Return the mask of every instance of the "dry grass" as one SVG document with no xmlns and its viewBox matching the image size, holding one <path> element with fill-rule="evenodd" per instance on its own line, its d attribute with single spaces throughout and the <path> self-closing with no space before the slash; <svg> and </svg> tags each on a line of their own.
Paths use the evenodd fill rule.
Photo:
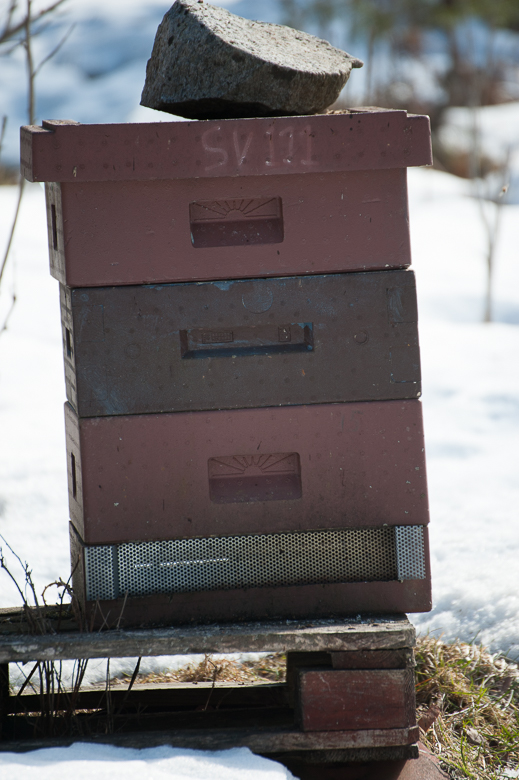
<svg viewBox="0 0 519 780">
<path fill-rule="evenodd" d="M 19 168 L 13 166 L 9 167 L 3 166 L 0 162 L 0 186 L 5 185 L 14 185 L 18 183 L 20 177 Z"/>
<path fill-rule="evenodd" d="M 480 780 L 495 780 L 502 777 L 505 768 L 519 769 L 519 672 L 517 666 L 497 654 L 491 654 L 479 645 L 462 643 L 448 644 L 430 637 L 419 639 L 416 650 L 416 683 L 418 714 L 423 727 L 422 740 L 442 761 L 444 768 L 452 778 L 476 778 Z"/>
<path fill-rule="evenodd" d="M 197 666 L 188 666 L 177 670 L 163 673 L 153 673 L 138 675 L 135 682 L 146 684 L 176 682 L 213 682 L 234 682 L 238 684 L 251 684 L 259 681 L 284 682 L 286 669 L 286 656 L 282 654 L 272 654 L 255 661 L 246 661 L 242 662 L 229 659 L 215 659 L 210 655 L 205 655 Z M 113 683 L 128 683 L 130 677 L 121 679 L 116 678 Z"/>
</svg>

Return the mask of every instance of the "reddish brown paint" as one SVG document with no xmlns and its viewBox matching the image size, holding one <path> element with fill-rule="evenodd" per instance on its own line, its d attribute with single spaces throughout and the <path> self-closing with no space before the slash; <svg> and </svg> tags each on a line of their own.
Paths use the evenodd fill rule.
<svg viewBox="0 0 519 780">
<path fill-rule="evenodd" d="M 21 159 L 23 175 L 31 181 L 66 182 L 212 178 L 224 176 L 260 176 L 265 174 L 322 173 L 333 171 L 369 170 L 432 164 L 429 121 L 427 116 L 407 115 L 406 111 L 361 109 L 353 113 L 289 117 L 217 120 L 193 122 L 85 125 L 69 121 L 44 121 L 42 126 L 21 127 Z"/>
<path fill-rule="evenodd" d="M 330 661 L 334 669 L 402 669 L 410 666 L 414 666 L 414 662 L 411 648 L 397 650 L 365 650 L 355 651 L 333 652 L 330 655 Z"/>
<path fill-rule="evenodd" d="M 359 113 L 305 117 L 125 125 L 85 125 L 63 122 L 46 122 L 43 127 L 22 128 L 22 168 L 28 179 L 46 181 L 51 272 L 63 283 L 73 287 L 323 273 L 405 267 L 410 264 L 406 177 L 406 166 L 431 164 L 428 117 L 408 116 L 402 111 L 363 111 Z"/>
<path fill-rule="evenodd" d="M 411 261 L 408 220 L 406 168 L 379 170 L 242 177 L 175 179 L 136 181 L 69 182 L 47 185 L 47 205 L 51 220 L 54 206 L 56 224 L 49 246 L 52 273 L 63 283 L 73 287 L 173 282 L 372 270 L 407 267 Z M 245 209 L 251 198 L 281 198 L 283 240 L 272 243 L 272 231 L 257 235 L 257 242 L 237 243 L 232 241 L 235 217 L 231 211 L 222 223 L 228 243 L 193 245 L 190 206 L 196 200 L 211 200 L 225 210 L 235 202 Z"/>
<path fill-rule="evenodd" d="M 296 707 L 296 717 L 304 731 L 326 731 L 373 728 L 401 728 L 415 725 L 414 673 L 412 669 L 399 670 L 393 669 L 332 670 L 324 669 L 300 669 L 298 675 L 298 697 Z"/>
<path fill-rule="evenodd" d="M 421 404 L 418 400 L 317 405 L 245 410 L 142 415 L 79 419 L 67 403 L 66 408 L 68 466 L 74 453 L 76 468 L 76 498 L 72 498 L 72 474 L 69 479 L 70 516 L 84 541 L 89 544 L 249 533 L 263 533 L 324 528 L 424 524 L 429 520 L 427 497 Z M 216 457 L 248 456 L 259 461 L 265 454 L 298 453 L 301 466 L 302 499 L 221 504 L 210 500 L 209 460 Z"/>
<path fill-rule="evenodd" d="M 140 598 L 119 599 L 99 602 L 98 606 L 92 602 L 84 602 L 89 619 L 94 614 L 93 625 L 97 627 L 135 627 L 155 624 L 162 625 L 271 619 L 287 619 L 327 617 L 335 618 L 359 614 L 389 614 L 397 612 L 427 612 L 432 608 L 430 580 L 417 580 L 412 582 L 368 583 L 348 583 L 332 585 L 301 585 L 290 587 L 182 594 L 157 595 Z"/>
</svg>

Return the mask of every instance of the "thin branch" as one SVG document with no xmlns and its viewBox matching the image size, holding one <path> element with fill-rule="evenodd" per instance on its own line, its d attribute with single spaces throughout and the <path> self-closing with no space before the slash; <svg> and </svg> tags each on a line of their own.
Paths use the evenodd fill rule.
<svg viewBox="0 0 519 780">
<path fill-rule="evenodd" d="M 18 3 L 17 0 L 11 0 L 7 14 L 3 30 L 0 34 L 0 45 L 4 40 L 8 40 L 8 32 L 11 28 L 12 20 Z"/>
<path fill-rule="evenodd" d="M 0 538 L 12 554 L 18 561 L 24 572 L 26 585 L 28 585 L 32 593 L 34 601 L 34 608 L 39 621 L 34 621 L 27 598 L 22 592 L 16 580 L 6 565 L 3 556 L 0 559 L 0 567 L 4 569 L 15 583 L 22 598 L 24 605 L 25 612 L 28 622 L 32 623 L 33 629 L 38 629 L 39 633 L 45 633 L 46 626 L 46 622 L 42 614 L 32 577 L 32 573 L 27 562 L 23 563 L 20 557 L 13 549 L 0 533 Z"/>
<path fill-rule="evenodd" d="M 63 598 L 66 591 L 72 598 L 73 594 L 72 589 L 69 584 L 69 582 L 65 582 L 60 578 L 53 582 L 46 585 L 41 595 L 45 606 L 48 606 L 45 598 L 45 594 L 48 589 L 53 586 L 60 587 L 64 589 L 62 593 L 59 597 L 60 599 L 60 607 L 62 604 Z"/>
<path fill-rule="evenodd" d="M 0 329 L 0 334 L 7 330 L 10 317 L 14 309 L 17 299 L 16 295 L 17 294 L 13 293 L 10 307 L 7 313 L 2 326 Z"/>
<path fill-rule="evenodd" d="M 0 35 L 0 46 L 4 43 L 12 39 L 26 28 L 26 17 L 24 18 L 18 23 L 11 27 L 10 25 L 11 21 L 8 13 L 8 21 L 4 29 Z M 43 18 L 54 11 L 67 0 L 56 0 L 58 1 L 43 9 L 33 17 L 32 21 L 35 25 Z M 12 13 L 10 15 L 12 18 Z"/>
<path fill-rule="evenodd" d="M 22 175 L 18 188 L 18 200 L 16 204 L 16 208 L 11 226 L 11 231 L 9 236 L 0 268 L 0 285 L 2 284 L 2 280 L 9 255 L 10 250 L 11 252 L 11 244 L 13 243 L 14 233 L 16 229 L 16 224 L 18 221 L 18 216 L 20 212 L 20 207 L 22 202 L 24 187 L 25 189 L 25 179 Z"/>
<path fill-rule="evenodd" d="M 2 119 L 2 124 L 0 134 L 0 155 L 1 157 L 1 153 L 5 135 L 8 118 L 5 114 Z"/>
<path fill-rule="evenodd" d="M 33 78 L 37 78 L 36 77 L 42 68 L 49 60 L 53 58 L 62 47 L 69 37 L 75 28 L 77 24 L 72 24 L 61 40 L 51 52 L 42 60 L 34 71 Z"/>
<path fill-rule="evenodd" d="M 7 48 L 2 51 L 0 51 L 0 57 L 7 59 L 16 49 L 23 45 L 23 39 L 19 39 L 21 40 L 17 40 L 9 47 L 11 48 Z"/>
<path fill-rule="evenodd" d="M 20 689 L 17 694 L 18 697 L 21 696 L 26 687 L 30 682 L 32 677 L 38 668 L 39 664 L 39 662 L 37 662 L 29 674 L 25 679 Z M 35 690 L 33 685 L 30 686 Z"/>
<path fill-rule="evenodd" d="M 118 630 L 119 630 L 122 617 L 126 604 L 129 593 L 129 592 L 130 591 L 126 590 L 122 607 L 117 621 L 116 628 Z"/>
<path fill-rule="evenodd" d="M 0 568 L 4 569 L 14 584 L 18 591 L 23 601 L 24 607 L 27 607 L 28 605 L 25 595 L 21 589 L 16 579 L 7 566 L 4 557 L 0 553 Z"/>
<path fill-rule="evenodd" d="M 34 80 L 35 75 L 32 48 L 31 30 L 32 18 L 32 0 L 27 0 L 25 23 L 25 40 L 24 44 L 26 51 L 26 55 L 28 79 L 28 113 L 29 125 L 34 125 L 35 121 L 35 116 Z"/>
<path fill-rule="evenodd" d="M 141 661 L 141 657 L 139 657 L 135 667 L 128 687 L 124 697 L 116 711 L 115 716 L 120 715 L 123 710 L 129 695 L 132 689 L 136 679 L 139 672 Z"/>
</svg>

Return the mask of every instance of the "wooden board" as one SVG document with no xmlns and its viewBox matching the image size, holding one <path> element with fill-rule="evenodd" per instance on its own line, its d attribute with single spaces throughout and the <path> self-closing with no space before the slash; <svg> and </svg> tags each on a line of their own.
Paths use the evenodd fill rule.
<svg viewBox="0 0 519 780">
<path fill-rule="evenodd" d="M 296 702 L 296 719 L 304 731 L 343 731 L 349 729 L 379 728 L 386 729 L 407 727 L 415 724 L 414 674 L 412 669 L 354 670 L 333 670 L 322 668 L 320 669 L 299 669 L 297 682 L 298 696 Z"/>
<path fill-rule="evenodd" d="M 121 712 L 125 717 L 128 713 L 163 712 L 184 712 L 196 710 L 274 708 L 288 707 L 288 689 L 285 683 L 260 682 L 252 684 L 248 683 L 239 685 L 217 681 L 215 685 L 210 682 L 184 683 L 136 683 L 129 692 L 128 685 L 111 685 L 109 694 L 113 712 Z M 105 686 L 97 685 L 93 688 L 84 688 L 74 696 L 76 710 L 95 710 L 106 709 L 107 697 Z M 41 696 L 37 693 L 28 693 L 27 689 L 21 696 L 11 695 L 6 699 L 5 714 L 17 714 L 27 712 L 38 712 L 41 707 Z M 71 697 L 65 693 L 54 697 L 54 712 L 66 711 Z"/>
<path fill-rule="evenodd" d="M 403 669 L 414 666 L 414 660 L 412 648 L 404 648 L 397 650 L 368 650 L 350 651 L 331 653 L 330 656 L 331 662 L 334 669 Z"/>
<path fill-rule="evenodd" d="M 413 744 L 418 738 L 418 727 L 398 729 L 362 730 L 320 733 L 316 732 L 306 733 L 293 729 L 271 729 L 267 727 L 249 730 L 243 729 L 219 729 L 154 732 L 135 732 L 113 735 L 104 735 L 88 739 L 83 737 L 57 740 L 25 740 L 21 742 L 0 742 L 0 751 L 33 750 L 57 745 L 64 746 L 82 741 L 92 744 L 115 744 L 122 747 L 142 748 L 164 745 L 201 750 L 222 750 L 237 747 L 247 747 L 254 753 L 271 753 L 292 751 L 329 750 L 339 750 L 398 746 Z"/>
<path fill-rule="evenodd" d="M 379 649 L 372 649 L 352 650 L 340 652 L 288 652 L 286 658 L 286 678 L 288 689 L 288 696 L 290 703 L 294 706 L 298 696 L 299 669 L 312 667 L 359 670 L 366 669 L 412 669 L 415 664 L 412 646 L 395 650 Z"/>
<path fill-rule="evenodd" d="M 204 653 L 319 651 L 340 651 L 366 649 L 396 649 L 414 646 L 416 631 L 405 615 L 373 616 L 349 620 L 334 620 L 259 622 L 240 624 L 226 624 L 126 631 L 108 631 L 92 633 L 67 632 L 44 635 L 1 633 L 2 618 L 6 620 L 4 609 L 0 614 L 0 662 L 24 662 L 40 660 L 59 660 L 85 658 L 127 657 Z M 13 619 L 12 611 L 7 618 Z"/>
</svg>

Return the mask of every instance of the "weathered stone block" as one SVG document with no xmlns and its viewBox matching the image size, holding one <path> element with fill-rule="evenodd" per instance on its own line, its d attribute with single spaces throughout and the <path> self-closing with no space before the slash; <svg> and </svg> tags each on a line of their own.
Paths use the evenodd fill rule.
<svg viewBox="0 0 519 780">
<path fill-rule="evenodd" d="M 146 81 L 141 100 L 141 105 L 195 119 L 296 115 L 321 112 L 336 100 L 348 79 L 352 68 L 362 66 L 362 62 L 345 52 L 332 47 L 328 42 L 285 26 L 247 20 L 199 0 L 177 0 L 164 17 L 158 29 L 151 57 L 147 65 Z"/>
</svg>

